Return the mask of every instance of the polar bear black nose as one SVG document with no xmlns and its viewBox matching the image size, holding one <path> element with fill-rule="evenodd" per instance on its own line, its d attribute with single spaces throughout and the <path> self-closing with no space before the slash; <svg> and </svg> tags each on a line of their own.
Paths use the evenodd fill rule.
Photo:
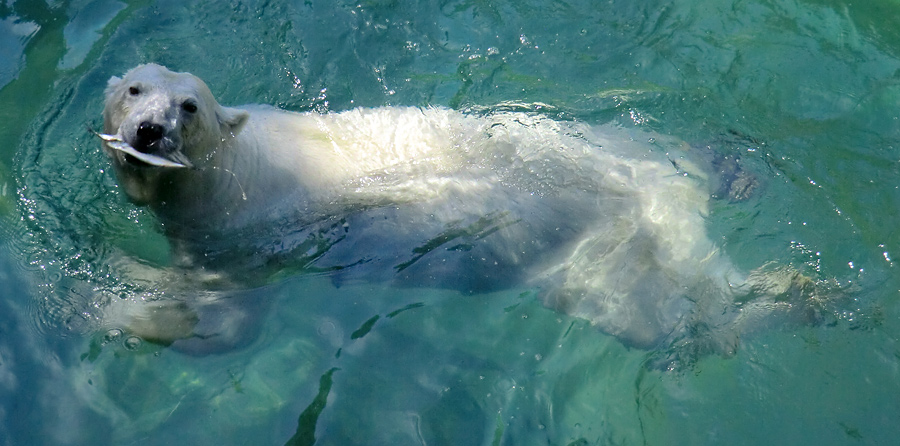
<svg viewBox="0 0 900 446">
<path fill-rule="evenodd" d="M 163 126 L 146 121 L 140 123 L 136 133 L 137 138 L 133 146 L 138 150 L 145 153 L 149 153 L 152 145 L 160 140 L 163 135 Z"/>
</svg>

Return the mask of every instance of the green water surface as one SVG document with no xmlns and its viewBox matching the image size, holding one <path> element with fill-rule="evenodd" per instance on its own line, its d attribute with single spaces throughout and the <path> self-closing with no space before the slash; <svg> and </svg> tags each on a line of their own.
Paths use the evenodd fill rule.
<svg viewBox="0 0 900 446">
<path fill-rule="evenodd" d="M 900 4 L 893 0 L 854 2 L 811 0 L 410 1 L 404 0 L 331 1 L 17 0 L 0 3 L 0 263 L 0 444 L 156 444 L 487 445 L 896 444 L 900 427 L 900 309 L 894 256 L 900 258 L 900 104 Z M 254 292 L 273 302 L 249 346 L 218 354 L 196 357 L 94 330 L 98 292 L 129 292 L 111 259 L 131 258 L 158 269 L 169 265 L 167 243 L 151 213 L 127 203 L 90 128 L 100 128 L 105 80 L 147 61 L 201 76 L 223 104 L 265 103 L 296 111 L 334 111 L 382 105 L 437 105 L 463 109 L 523 103 L 559 119 L 616 124 L 669 134 L 739 160 L 762 184 L 748 201 L 713 200 L 708 221 L 711 237 L 741 267 L 750 270 L 770 260 L 788 264 L 847 293 L 815 324 L 774 324 L 744 339 L 734 357 L 706 356 L 671 372 L 648 367 L 658 352 L 629 349 L 581 321 L 544 309 L 528 288 L 472 297 L 441 290 L 387 289 L 372 285 L 334 286 L 325 276 L 290 276 Z"/>
</svg>

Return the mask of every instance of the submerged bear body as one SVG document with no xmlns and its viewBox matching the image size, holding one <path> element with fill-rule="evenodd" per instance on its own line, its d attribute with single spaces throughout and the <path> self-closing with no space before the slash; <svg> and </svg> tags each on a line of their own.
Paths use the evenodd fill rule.
<svg viewBox="0 0 900 446">
<path fill-rule="evenodd" d="M 221 107 L 200 79 L 150 64 L 133 69 L 123 77 L 109 80 L 104 130 L 135 150 L 181 163 L 187 167 L 154 166 L 106 144 L 121 185 L 134 202 L 149 206 L 162 222 L 176 252 L 184 262 L 227 271 L 242 271 L 291 264 L 305 270 L 328 271 L 338 281 L 356 280 L 379 281 L 402 286 L 444 287 L 474 293 L 516 286 L 535 287 L 546 306 L 587 320 L 631 346 L 653 347 L 684 334 L 691 324 L 734 326 L 740 318 L 736 297 L 752 293 L 755 275 L 738 273 L 707 236 L 704 222 L 709 196 L 704 174 L 682 156 L 682 143 L 661 137 L 614 127 L 561 122 L 536 114 L 506 111 L 470 115 L 443 108 L 388 107 L 331 113 L 294 113 L 257 105 L 238 108 Z M 798 285 L 798 275 L 787 274 L 769 293 L 771 297 Z"/>
</svg>

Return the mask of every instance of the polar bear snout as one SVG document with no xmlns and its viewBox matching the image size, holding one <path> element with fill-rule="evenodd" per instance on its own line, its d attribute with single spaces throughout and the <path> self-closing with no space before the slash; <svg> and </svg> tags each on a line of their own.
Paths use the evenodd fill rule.
<svg viewBox="0 0 900 446">
<path fill-rule="evenodd" d="M 142 168 L 179 167 L 192 166 L 191 162 L 183 152 L 183 139 L 181 135 L 182 129 L 177 123 L 167 122 L 172 120 L 155 118 L 150 116 L 135 116 L 128 116 L 119 128 L 118 133 L 125 144 L 134 151 L 130 152 L 126 151 L 117 153 L 112 157 L 120 163 L 133 167 Z"/>
<path fill-rule="evenodd" d="M 164 130 L 163 126 L 148 121 L 144 121 L 139 124 L 132 146 L 137 150 L 143 153 L 152 153 L 159 152 L 159 146 L 164 134 Z"/>
</svg>

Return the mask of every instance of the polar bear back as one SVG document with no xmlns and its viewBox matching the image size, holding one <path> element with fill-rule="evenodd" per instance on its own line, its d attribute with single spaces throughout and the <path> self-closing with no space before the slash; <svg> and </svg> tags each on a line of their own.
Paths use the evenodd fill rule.
<svg viewBox="0 0 900 446">
<path fill-rule="evenodd" d="M 233 142 L 235 158 L 218 160 L 222 169 L 227 167 L 250 196 L 246 201 L 232 195 L 228 204 L 242 203 L 252 214 L 271 218 L 272 213 L 313 212 L 339 204 L 345 214 L 360 206 L 432 202 L 436 213 L 443 204 L 461 198 L 471 214 L 485 214 L 542 196 L 546 202 L 571 189 L 581 190 L 594 201 L 580 206 L 604 207 L 603 201 L 613 196 L 634 203 L 639 214 L 626 216 L 645 225 L 675 263 L 694 257 L 711 248 L 704 229 L 709 197 L 702 171 L 683 159 L 680 144 L 665 140 L 648 143 L 655 135 L 638 133 L 643 140 L 633 138 L 628 131 L 613 126 L 591 126 L 562 122 L 522 113 L 496 113 L 486 116 L 473 116 L 442 108 L 388 107 L 323 114 L 287 112 L 264 106 L 246 106 L 251 118 Z M 208 173 L 228 180 L 232 174 L 208 168 Z M 615 209 L 603 208 L 602 213 L 616 213 Z"/>
</svg>

